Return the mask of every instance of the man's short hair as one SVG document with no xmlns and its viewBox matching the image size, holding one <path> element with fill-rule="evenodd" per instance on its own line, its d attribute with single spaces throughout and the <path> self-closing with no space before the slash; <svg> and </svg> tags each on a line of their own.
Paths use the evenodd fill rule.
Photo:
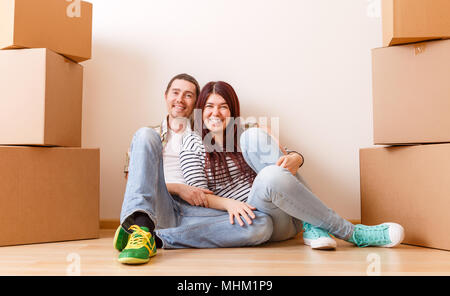
<svg viewBox="0 0 450 296">
<path fill-rule="evenodd" d="M 200 92 L 200 88 L 199 84 L 196 79 L 192 76 L 188 74 L 184 73 L 181 74 L 179 74 L 172 78 L 168 84 L 165 94 L 167 94 L 174 80 L 184 80 L 190 82 L 195 85 L 196 91 L 196 97 L 197 99 Z"/>
</svg>

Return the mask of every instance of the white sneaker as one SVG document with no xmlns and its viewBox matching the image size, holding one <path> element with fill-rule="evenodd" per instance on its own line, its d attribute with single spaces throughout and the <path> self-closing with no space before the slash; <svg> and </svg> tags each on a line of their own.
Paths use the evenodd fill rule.
<svg viewBox="0 0 450 296">
<path fill-rule="evenodd" d="M 304 222 L 303 225 L 303 240 L 305 245 L 309 245 L 312 249 L 331 250 L 336 248 L 336 244 L 335 240 L 331 238 L 327 231 L 326 231 L 321 228 L 312 225 L 308 223 Z"/>
</svg>

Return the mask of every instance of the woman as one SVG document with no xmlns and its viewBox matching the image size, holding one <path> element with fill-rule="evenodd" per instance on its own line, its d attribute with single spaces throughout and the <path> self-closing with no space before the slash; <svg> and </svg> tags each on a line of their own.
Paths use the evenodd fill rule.
<svg viewBox="0 0 450 296">
<path fill-rule="evenodd" d="M 315 249 L 334 249 L 336 245 L 328 233 L 359 246 L 373 246 L 392 247 L 400 244 L 404 236 L 404 229 L 397 223 L 385 223 L 376 226 L 354 225 L 324 205 L 304 184 L 303 180 L 291 167 L 286 168 L 282 153 L 274 139 L 261 129 L 251 128 L 243 132 L 239 122 L 234 122 L 240 115 L 239 101 L 233 88 L 227 82 L 209 82 L 202 90 L 196 104 L 196 109 L 201 111 L 202 124 L 197 124 L 197 133 L 190 134 L 184 138 L 180 161 L 184 177 L 189 185 L 211 190 L 215 195 L 208 195 L 208 207 L 229 212 L 230 224 L 236 221 L 242 226 L 245 220 L 250 225 L 256 209 L 269 215 L 273 221 L 273 233 L 269 241 L 278 241 L 291 238 L 300 232 L 303 220 L 304 242 Z"/>
</svg>

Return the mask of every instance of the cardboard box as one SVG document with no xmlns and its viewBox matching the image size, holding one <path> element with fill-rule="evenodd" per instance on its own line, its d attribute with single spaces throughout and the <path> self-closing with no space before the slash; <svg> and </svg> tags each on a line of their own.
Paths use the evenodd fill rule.
<svg viewBox="0 0 450 296">
<path fill-rule="evenodd" d="M 420 246 L 450 250 L 450 237 L 448 230 L 450 223 L 450 144 L 433 144 L 431 145 L 402 146 L 379 148 L 360 149 L 361 206 L 361 219 L 363 224 L 374 225 L 386 222 L 395 222 L 401 224 L 405 229 L 405 236 L 404 243 Z"/>
<path fill-rule="evenodd" d="M 0 144 L 37 145 L 51 145 L 77 147 L 81 147 L 82 108 L 83 67 L 47 49 L 22 49 L 16 50 L 0 51 Z"/>
<path fill-rule="evenodd" d="M 446 0 L 382 0 L 382 7 L 383 42 L 383 46 L 389 46 L 399 44 L 403 44 L 434 39 L 450 38 L 450 1 Z"/>
<path fill-rule="evenodd" d="M 76 1 L 56 0 L 0 0 L 0 49 L 23 48 L 48 48 L 69 58 L 77 62 L 81 62 L 91 58 L 92 30 L 92 4 L 87 2 L 81 1 L 79 6 Z"/>
<path fill-rule="evenodd" d="M 450 40 L 441 40 L 407 45 L 376 49 L 372 50 L 373 66 L 373 115 L 374 143 L 384 145 L 423 143 L 433 143 L 450 142 Z"/>
<path fill-rule="evenodd" d="M 99 149 L 92 149 L 49 147 L 0 146 L 0 221 L 0 246 L 60 241 L 99 238 L 99 184 L 100 156 Z"/>
</svg>

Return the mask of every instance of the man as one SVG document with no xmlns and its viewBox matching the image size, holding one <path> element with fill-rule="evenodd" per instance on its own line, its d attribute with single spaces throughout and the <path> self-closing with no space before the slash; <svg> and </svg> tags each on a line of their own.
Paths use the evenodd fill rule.
<svg viewBox="0 0 450 296">
<path fill-rule="evenodd" d="M 165 92 L 165 98 L 168 115 L 160 126 L 152 128 L 145 127 L 138 130 L 133 137 L 129 155 L 127 183 L 120 219 L 121 226 L 117 230 L 114 239 L 114 247 L 120 251 L 118 261 L 127 264 L 139 264 L 148 262 L 156 253 L 157 248 L 205 248 L 251 246 L 266 242 L 272 234 L 272 222 L 270 217 L 256 210 L 252 223 L 241 226 L 229 223 L 229 218 L 226 212 L 208 208 L 206 194 L 213 194 L 210 191 L 186 185 L 179 162 L 179 154 L 184 133 L 191 131 L 192 123 L 190 119 L 200 88 L 198 83 L 191 75 L 180 74 L 171 79 Z"/>
</svg>

